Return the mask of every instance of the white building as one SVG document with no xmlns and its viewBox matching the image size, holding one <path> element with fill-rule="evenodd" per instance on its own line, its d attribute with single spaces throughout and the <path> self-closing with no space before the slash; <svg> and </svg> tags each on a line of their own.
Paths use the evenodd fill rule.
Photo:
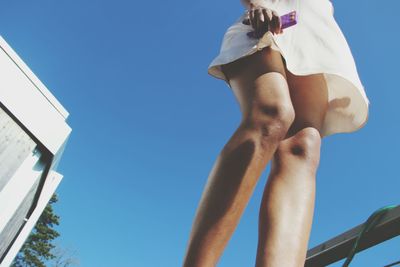
<svg viewBox="0 0 400 267">
<path fill-rule="evenodd" d="M 34 226 L 53 193 L 62 179 L 62 175 L 55 171 L 71 131 L 66 122 L 68 113 L 57 100 L 10 47 L 0 35 L 0 266 L 5 267 L 10 265 Z"/>
</svg>

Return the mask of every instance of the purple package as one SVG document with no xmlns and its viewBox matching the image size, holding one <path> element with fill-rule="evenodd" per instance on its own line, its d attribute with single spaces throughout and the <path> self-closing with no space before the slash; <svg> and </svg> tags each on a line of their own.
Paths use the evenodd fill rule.
<svg viewBox="0 0 400 267">
<path fill-rule="evenodd" d="M 293 11 L 289 13 L 282 16 L 281 17 L 281 22 L 282 24 L 281 29 L 284 29 L 294 25 L 297 24 L 297 16 L 296 11 Z"/>
</svg>

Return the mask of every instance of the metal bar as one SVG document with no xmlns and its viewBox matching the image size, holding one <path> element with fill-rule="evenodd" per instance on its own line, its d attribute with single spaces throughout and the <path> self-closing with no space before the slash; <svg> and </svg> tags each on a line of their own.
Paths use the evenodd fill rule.
<svg viewBox="0 0 400 267">
<path fill-rule="evenodd" d="M 305 267 L 320 267 L 325 266 L 346 258 L 354 244 L 358 235 L 362 229 L 364 224 L 363 223 L 313 248 L 308 250 Z M 386 213 L 375 227 L 365 234 L 364 238 L 360 241 L 358 251 L 361 251 L 376 245 L 399 235 L 400 235 L 400 205 Z"/>
<path fill-rule="evenodd" d="M 390 267 L 398 265 L 400 265 L 400 261 L 396 261 L 398 262 L 395 262 L 385 266 L 383 267 Z"/>
</svg>

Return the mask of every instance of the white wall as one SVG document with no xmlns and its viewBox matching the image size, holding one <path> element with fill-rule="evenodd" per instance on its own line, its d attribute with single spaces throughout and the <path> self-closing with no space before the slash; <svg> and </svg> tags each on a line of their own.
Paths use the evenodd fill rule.
<svg viewBox="0 0 400 267">
<path fill-rule="evenodd" d="M 27 129 L 28 133 L 51 153 L 51 162 L 44 162 L 44 165 L 55 168 L 56 164 L 61 156 L 72 128 L 65 121 L 69 115 L 67 111 L 10 47 L 0 35 L 0 102 L 16 119 L 19 124 Z M 0 264 L 1 267 L 9 266 L 33 228 L 40 215 L 62 179 L 62 175 L 51 169 L 46 176 L 42 175 L 43 168 L 38 168 L 38 162 L 40 155 L 31 153 L 25 160 L 0 192 L 0 232 L 5 231 L 5 227 L 20 206 L 28 192 L 39 179 L 45 179 L 36 207 L 31 215 L 27 220 L 8 253 Z"/>
<path fill-rule="evenodd" d="M 27 129 L 55 155 L 71 132 L 71 128 L 65 123 L 68 113 L 49 91 L 29 69 L 9 46 L 0 35 L 0 101 Z"/>
</svg>

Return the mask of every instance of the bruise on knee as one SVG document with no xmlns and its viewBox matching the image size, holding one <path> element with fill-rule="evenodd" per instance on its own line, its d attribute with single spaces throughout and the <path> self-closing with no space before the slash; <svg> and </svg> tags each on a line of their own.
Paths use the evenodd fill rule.
<svg viewBox="0 0 400 267">
<path fill-rule="evenodd" d="M 306 152 L 303 146 L 302 146 L 298 144 L 294 144 L 290 149 L 292 154 L 296 156 L 303 157 L 305 156 L 305 152 Z"/>
<path fill-rule="evenodd" d="M 276 152 L 276 157 L 278 161 L 282 161 L 289 160 L 288 156 L 289 157 L 293 158 L 293 155 L 297 159 L 308 161 L 312 164 L 318 165 L 320 152 L 321 137 L 317 129 L 310 127 L 301 130 L 296 133 L 292 136 L 284 140 L 280 143 Z"/>
</svg>

